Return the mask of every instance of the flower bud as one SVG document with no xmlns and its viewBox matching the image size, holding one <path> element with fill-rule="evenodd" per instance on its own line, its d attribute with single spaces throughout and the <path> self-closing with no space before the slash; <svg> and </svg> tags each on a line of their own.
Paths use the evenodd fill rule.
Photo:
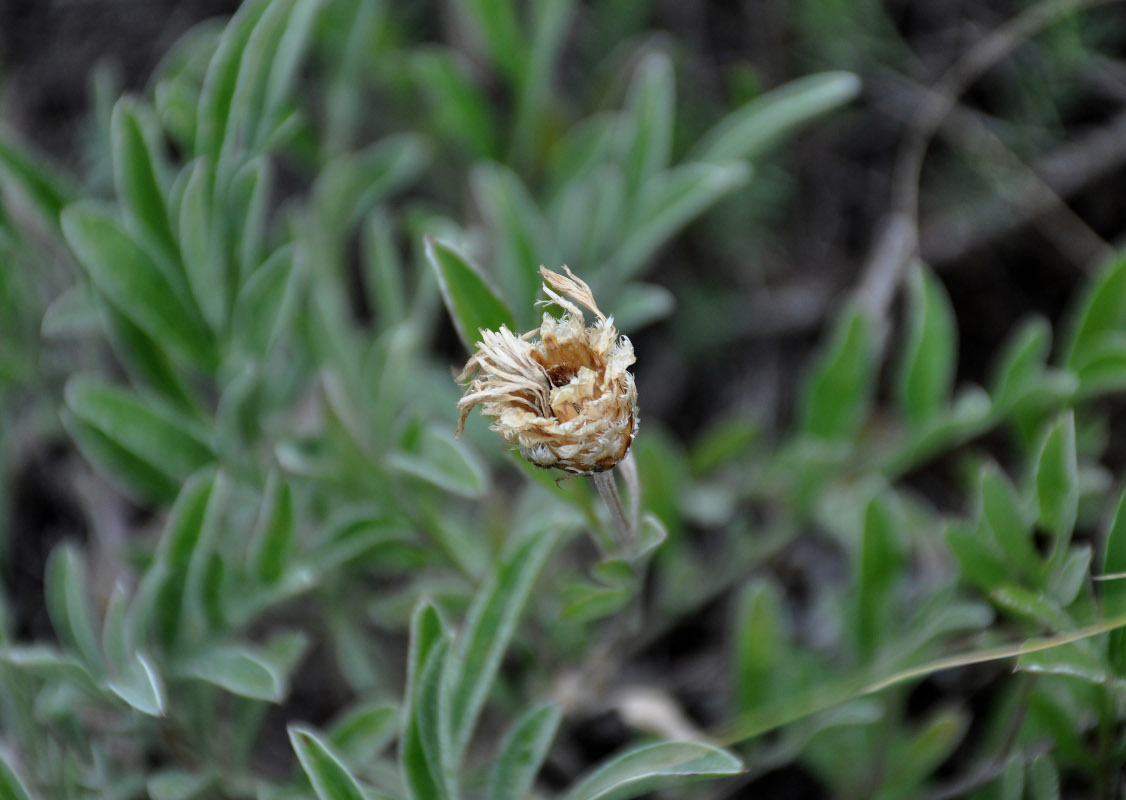
<svg viewBox="0 0 1126 800">
<path fill-rule="evenodd" d="M 520 446 L 523 457 L 539 467 L 556 468 L 580 475 L 598 474 L 614 467 L 628 452 L 638 428 L 637 394 L 633 376 L 627 369 L 636 360 L 629 339 L 618 335 L 612 320 L 598 309 L 588 285 L 563 266 L 566 276 L 540 267 L 546 299 L 540 305 L 556 304 L 566 312 L 559 320 L 545 312 L 540 328 L 517 336 L 503 325 L 499 331 L 481 331 L 482 340 L 457 379 L 468 387 L 459 403 L 459 435 L 472 408 L 480 403 L 483 413 L 495 419 L 490 427 L 511 443 Z M 586 328 L 582 305 L 596 317 L 592 325 Z"/>
</svg>

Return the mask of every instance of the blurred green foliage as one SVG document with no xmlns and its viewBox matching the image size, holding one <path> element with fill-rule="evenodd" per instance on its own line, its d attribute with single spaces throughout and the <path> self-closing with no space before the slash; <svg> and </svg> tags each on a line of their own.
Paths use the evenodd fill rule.
<svg viewBox="0 0 1126 800">
<path fill-rule="evenodd" d="M 1099 400 L 1126 387 L 1126 257 L 1101 266 L 1058 337 L 1043 318 L 1028 319 L 999 350 L 989 386 L 957 385 L 957 322 L 942 282 L 922 263 L 907 278 L 900 338 L 860 303 L 841 306 L 806 374 L 790 428 L 767 436 L 751 418 L 711 419 L 700 437 L 686 442 L 646 417 L 634 452 L 641 481 L 642 547 L 631 558 L 613 548 L 609 522 L 585 484 L 563 483 L 510 457 L 476 417 L 458 440 L 449 322 L 467 347 L 480 327 L 535 325 L 539 265 L 573 264 L 627 334 L 677 313 L 672 292 L 645 279 L 656 255 L 682 231 L 746 186 L 774 146 L 859 94 L 852 72 L 816 73 L 751 98 L 695 131 L 678 112 L 675 51 L 641 34 L 646 4 L 593 4 L 600 49 L 611 51 L 590 88 L 559 89 L 577 11 L 571 0 L 448 4 L 443 43 L 418 41 L 410 9 L 359 0 L 260 0 L 182 37 L 139 95 L 114 98 L 96 139 L 106 144 L 89 176 L 64 176 L 10 134 L 0 138 L 0 368 L 1 454 L 10 459 L 16 435 L 51 437 L 62 427 L 98 475 L 153 516 L 118 541 L 59 542 L 46 565 L 44 601 L 56 639 L 27 639 L 0 619 L 0 794 L 9 798 L 526 798 L 555 787 L 566 800 L 631 797 L 709 779 L 798 762 L 842 797 L 915 797 L 975 729 L 970 764 L 982 797 L 1058 796 L 1059 769 L 1097 777 L 1126 747 L 1117 728 L 1126 657 L 1121 630 L 1024 655 L 978 721 L 957 703 L 914 712 L 906 685 L 866 694 L 859 688 L 957 650 L 1077 630 L 1126 613 L 1123 582 L 1091 578 L 1126 571 L 1126 518 L 1103 458 L 1108 410 Z M 634 743 L 552 786 L 536 777 L 568 735 L 568 716 L 610 702 L 599 688 L 629 658 L 716 599 L 734 595 L 729 640 L 730 737 L 674 739 L 640 725 Z M 816 593 L 816 637 L 799 628 L 788 592 L 763 565 L 812 528 L 832 542 L 847 576 Z M 863 24 L 879 6 L 808 1 L 802 37 L 873 45 L 877 58 L 898 58 L 894 35 Z M 939 508 L 904 478 L 949 454 L 956 456 L 965 512 Z M 330 685 L 334 716 L 309 724 L 293 694 L 302 673 Z M 1012 444 L 1011 470 L 967 445 L 994 431 Z M 709 554 L 692 545 L 693 530 L 712 534 Z M 827 53 L 825 66 L 862 66 Z M 282 726 L 293 756 L 276 752 Z M 1066 30 L 1052 52 L 1068 57 Z M 1105 517 L 1106 538 L 1088 534 Z"/>
</svg>

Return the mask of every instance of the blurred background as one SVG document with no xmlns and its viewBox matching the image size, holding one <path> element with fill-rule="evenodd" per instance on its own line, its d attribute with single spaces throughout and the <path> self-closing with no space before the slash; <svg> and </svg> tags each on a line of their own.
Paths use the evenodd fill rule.
<svg viewBox="0 0 1126 800">
<path fill-rule="evenodd" d="M 1126 595 L 1102 575 L 1126 571 L 1126 529 L 1115 537 L 1126 431 L 1119 419 L 1126 380 L 1126 6 L 1104 0 L 852 0 L 503 2 L 0 0 L 0 584 L 3 590 L 0 727 L 11 797 L 338 797 L 319 778 L 325 752 L 373 797 L 635 797 L 634 790 L 584 788 L 579 777 L 637 743 L 689 739 L 719 747 L 694 774 L 715 780 L 680 789 L 654 765 L 656 798 L 1113 797 L 1123 791 L 1125 642 L 1106 632 L 1034 659 L 984 661 L 990 647 L 1089 627 L 1126 610 Z M 642 422 L 634 452 L 641 478 L 643 554 L 616 552 L 603 511 L 584 483 L 524 468 L 476 413 L 463 440 L 452 439 L 460 369 L 479 323 L 535 327 L 538 265 L 571 265 L 634 343 Z M 438 779 L 421 696 L 429 623 L 452 641 L 451 685 L 467 688 Z M 505 791 L 493 771 L 520 719 L 543 766 Z M 865 695 L 869 683 L 954 652 L 970 665 Z"/>
</svg>

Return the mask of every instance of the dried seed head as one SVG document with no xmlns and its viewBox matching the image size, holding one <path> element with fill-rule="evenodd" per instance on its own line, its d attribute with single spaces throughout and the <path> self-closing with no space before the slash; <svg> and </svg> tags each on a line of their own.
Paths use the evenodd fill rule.
<svg viewBox="0 0 1126 800">
<path fill-rule="evenodd" d="M 626 455 L 638 428 L 637 394 L 633 377 L 627 368 L 636 361 L 629 339 L 618 335 L 611 318 L 604 315 L 595 302 L 588 285 L 563 266 L 566 276 L 540 267 L 546 299 L 540 305 L 556 304 L 566 312 L 559 320 L 545 312 L 540 328 L 518 337 L 504 326 L 498 331 L 481 331 L 482 340 L 457 379 L 468 386 L 460 403 L 459 435 L 472 408 L 480 403 L 483 413 L 495 419 L 490 427 L 510 443 L 518 445 L 527 461 L 545 468 L 555 467 L 576 474 L 591 475 L 611 469 Z M 594 323 L 586 328 L 581 305 L 594 314 Z"/>
</svg>

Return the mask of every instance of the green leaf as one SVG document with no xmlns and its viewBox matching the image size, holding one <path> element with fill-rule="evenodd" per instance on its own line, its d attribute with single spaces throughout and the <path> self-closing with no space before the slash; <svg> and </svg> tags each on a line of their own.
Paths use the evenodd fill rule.
<svg viewBox="0 0 1126 800">
<path fill-rule="evenodd" d="M 806 381 L 800 405 L 801 426 L 804 431 L 820 439 L 837 440 L 853 437 L 865 420 L 872 395 L 874 366 L 872 336 L 869 319 L 861 309 L 850 306 L 838 316 L 828 340 L 817 357 L 809 377 Z"/>
<path fill-rule="evenodd" d="M 529 58 L 527 37 L 521 26 L 517 13 L 517 7 L 513 0 L 468 0 L 460 7 L 479 32 L 492 63 L 508 80 L 512 85 L 519 85 Z"/>
<path fill-rule="evenodd" d="M 561 800 L 628 800 L 659 789 L 683 785 L 690 782 L 736 775 L 743 769 L 740 761 L 728 752 L 704 743 L 688 741 L 670 741 L 638 747 L 607 760 L 571 787 Z"/>
<path fill-rule="evenodd" d="M 385 137 L 362 151 L 337 156 L 323 167 L 314 185 L 314 202 L 319 223 L 333 233 L 330 240 L 359 221 L 378 203 L 394 192 L 410 183 L 419 175 L 429 159 L 430 148 L 426 140 L 418 134 L 404 133 Z"/>
<path fill-rule="evenodd" d="M 233 335 L 236 341 L 250 353 L 263 357 L 268 354 L 287 328 L 296 308 L 305 277 L 303 263 L 298 261 L 294 245 L 288 244 L 279 248 L 253 274 L 242 288 L 236 301 L 233 322 Z"/>
<path fill-rule="evenodd" d="M 668 317 L 675 308 L 676 299 L 672 292 L 659 285 L 637 282 L 631 282 L 622 289 L 614 303 L 614 318 L 618 328 L 628 333 Z"/>
<path fill-rule="evenodd" d="M 120 227 L 119 223 L 104 209 L 93 203 L 83 201 L 67 207 L 62 214 L 62 228 L 68 243 L 96 286 L 117 309 L 153 338 L 191 364 L 210 370 L 216 365 L 216 355 L 212 336 L 196 309 L 183 300 L 152 256 Z"/>
<path fill-rule="evenodd" d="M 133 483 L 137 464 L 143 465 L 153 475 L 166 476 L 171 483 L 181 482 L 201 467 L 214 461 L 214 453 L 204 433 L 187 419 L 146 402 L 130 391 L 77 376 L 67 382 L 65 393 L 67 408 L 84 428 L 97 432 L 117 449 L 114 453 L 92 448 L 83 448 L 88 457 L 144 495 L 149 496 L 146 485 Z M 85 442 L 80 432 L 77 437 L 80 447 Z"/>
<path fill-rule="evenodd" d="M 857 643 L 863 657 L 870 658 L 877 652 L 883 638 L 892 632 L 892 590 L 894 581 L 899 574 L 906 557 L 895 533 L 896 521 L 887 505 L 877 497 L 868 502 L 865 513 L 861 543 L 857 595 Z"/>
<path fill-rule="evenodd" d="M 163 716 L 166 708 L 166 702 L 164 684 L 155 666 L 148 657 L 141 653 L 136 653 L 133 658 L 122 671 L 107 683 L 107 687 L 122 700 L 135 709 L 149 716 Z"/>
<path fill-rule="evenodd" d="M 1115 574 L 1126 573 L 1126 489 L 1120 497 L 1106 535 L 1105 549 L 1102 568 L 1104 574 Z M 1126 613 L 1126 580 L 1109 580 L 1101 583 L 1101 606 L 1104 617 L 1112 617 Z M 1126 676 L 1126 630 L 1111 631 L 1108 641 L 1108 650 L 1109 662 L 1118 674 Z"/>
<path fill-rule="evenodd" d="M 725 117 L 701 138 L 693 151 L 690 160 L 715 162 L 742 158 L 756 160 L 778 141 L 814 119 L 854 99 L 861 91 L 861 81 L 855 74 L 847 72 L 824 72 L 794 80 L 753 100 Z"/>
<path fill-rule="evenodd" d="M 736 703 L 740 712 L 745 713 L 772 698 L 779 666 L 786 653 L 782 598 L 774 583 L 760 579 L 751 583 L 740 593 L 736 616 L 734 639 L 735 647 L 735 687 Z"/>
<path fill-rule="evenodd" d="M 220 331 L 226 327 L 229 283 L 227 279 L 222 243 L 212 229 L 212 206 L 211 191 L 214 178 L 210 161 L 200 157 L 185 167 L 187 178 L 179 209 L 179 242 L 188 282 L 201 313 L 213 330 Z"/>
<path fill-rule="evenodd" d="M 1023 322 L 1009 338 L 997 362 L 990 388 L 990 392 L 994 407 L 1005 410 L 1009 409 L 1029 393 L 1042 373 L 1051 347 L 1052 332 L 1049 323 L 1041 317 L 1034 317 Z"/>
<path fill-rule="evenodd" d="M 671 62 L 663 52 L 653 50 L 643 58 L 637 68 L 626 98 L 626 108 L 634 122 L 633 129 L 635 135 L 628 142 L 624 155 L 627 190 L 630 196 L 634 196 L 650 177 L 664 170 L 668 165 L 672 142 L 675 104 L 675 79 Z"/>
<path fill-rule="evenodd" d="M 1100 334 L 1094 337 L 1086 344 L 1084 358 L 1076 373 L 1078 380 L 1078 392 L 1080 396 L 1087 396 L 1119 390 L 1126 388 L 1126 332 L 1114 331 Z"/>
<path fill-rule="evenodd" d="M 258 651 L 245 646 L 229 645 L 219 645 L 205 652 L 181 669 L 181 676 L 195 678 L 213 684 L 234 694 L 253 699 L 279 703 L 285 698 L 287 691 L 286 676 L 280 673 L 272 663 Z"/>
<path fill-rule="evenodd" d="M 216 50 L 208 65 L 198 103 L 195 141 L 196 155 L 207 156 L 212 164 L 217 164 L 233 111 L 232 106 L 240 76 L 240 66 L 249 39 L 260 18 L 269 7 L 271 3 L 259 1 L 243 3 L 224 30 Z"/>
<path fill-rule="evenodd" d="M 67 181 L 58 176 L 42 157 L 19 145 L 5 132 L 0 132 L 0 188 L 13 190 L 25 199 L 51 230 L 58 230 L 61 211 L 76 193 Z"/>
<path fill-rule="evenodd" d="M 164 348 L 146 332 L 109 304 L 103 304 L 103 315 L 107 334 L 112 348 L 130 376 L 137 383 L 150 388 L 177 408 L 195 416 L 200 415 L 199 403 L 186 384 L 182 373 L 172 362 Z"/>
<path fill-rule="evenodd" d="M 241 54 L 227 121 L 220 150 L 222 161 L 229 165 L 237 163 L 247 154 L 257 152 L 265 146 L 281 121 L 283 108 L 307 45 L 312 24 L 318 4 L 317 0 L 276 0 L 271 2 L 255 23 Z"/>
<path fill-rule="evenodd" d="M 53 548 L 47 564 L 44 581 L 44 592 L 47 609 L 56 633 L 61 641 L 77 652 L 87 669 L 94 675 L 99 675 L 105 670 L 91 612 L 92 604 L 87 582 L 87 574 L 81 554 L 74 546 L 64 543 Z"/>
<path fill-rule="evenodd" d="M 962 574 L 965 579 L 987 594 L 1010 579 L 1010 573 L 1000 553 L 993 545 L 983 525 L 979 525 L 976 529 L 954 521 L 947 526 L 945 538 L 947 545 L 957 560 Z"/>
<path fill-rule="evenodd" d="M 1018 670 L 1042 674 L 1057 675 L 1079 679 L 1098 686 L 1105 686 L 1110 678 L 1107 667 L 1103 659 L 1078 642 L 1052 649 L 1020 656 L 1017 666 Z"/>
<path fill-rule="evenodd" d="M 1055 552 L 1066 546 L 1073 529 L 1077 513 L 1079 493 L 1079 482 L 1076 449 L 1074 414 L 1069 411 L 1064 414 L 1052 425 L 1040 449 L 1036 466 L 1036 486 L 1040 523 L 1056 537 Z"/>
<path fill-rule="evenodd" d="M 405 704 L 402 715 L 402 730 L 399 740 L 399 759 L 408 796 L 414 800 L 441 800 L 448 795 L 441 755 L 441 740 L 449 741 L 448 730 L 444 736 L 440 728 L 448 727 L 448 717 L 442 712 L 441 681 L 442 673 L 439 662 L 449 652 L 449 633 L 437 609 L 425 599 L 415 609 L 411 619 L 407 685 L 404 692 Z"/>
<path fill-rule="evenodd" d="M 468 744 L 484 702 L 538 575 L 555 541 L 553 534 L 542 534 L 531 538 L 514 551 L 500 566 L 495 577 L 478 591 L 467 615 L 464 629 L 457 641 L 450 666 L 453 683 L 450 699 L 450 717 L 453 729 L 454 754 L 460 755 Z"/>
<path fill-rule="evenodd" d="M 1126 325 L 1126 254 L 1120 254 L 1084 292 L 1082 300 L 1076 309 L 1063 349 L 1063 363 L 1074 372 L 1079 370 L 1091 357 L 1092 345 L 1106 333 L 1121 331 Z"/>
<path fill-rule="evenodd" d="M 561 618 L 581 622 L 587 622 L 605 617 L 620 611 L 634 594 L 630 589 L 622 587 L 607 587 L 586 582 L 578 582 L 567 587 L 564 591 L 565 604 L 561 612 Z"/>
<path fill-rule="evenodd" d="M 1009 584 L 1001 584 L 990 593 L 990 597 L 999 607 L 1049 630 L 1066 630 L 1073 627 L 1073 623 L 1059 605 L 1043 593 L 1030 591 L 1020 586 Z"/>
<path fill-rule="evenodd" d="M 235 234 L 235 242 L 233 250 L 234 264 L 228 279 L 234 287 L 242 284 L 255 273 L 262 261 L 265 245 L 267 216 L 272 195 L 273 179 L 270 160 L 260 156 L 243 165 L 231 178 L 226 204 Z"/>
<path fill-rule="evenodd" d="M 101 640 L 103 653 L 111 674 L 122 672 L 128 667 L 133 657 L 134 644 L 126 623 L 126 614 L 128 606 L 128 599 L 124 585 L 119 581 L 114 587 L 107 606 L 103 622 Z"/>
<path fill-rule="evenodd" d="M 303 770 L 310 781 L 319 800 L 367 800 L 366 795 L 356 779 L 326 741 L 311 729 L 301 725 L 290 724 L 287 728 L 291 744 L 301 764 Z"/>
<path fill-rule="evenodd" d="M 373 762 L 395 737 L 399 722 L 399 710 L 396 706 L 388 704 L 364 704 L 348 712 L 338 721 L 334 723 L 329 733 L 331 745 L 345 763 L 358 766 Z"/>
<path fill-rule="evenodd" d="M 617 280 L 624 281 L 635 276 L 655 253 L 687 225 L 725 195 L 748 182 L 751 176 L 751 169 L 742 162 L 685 163 L 654 176 L 643 187 L 625 238 L 604 271 Z"/>
<path fill-rule="evenodd" d="M 250 560 L 253 572 L 263 583 L 272 584 L 279 580 L 285 569 L 295 536 L 295 523 L 292 493 L 289 483 L 274 469 L 268 477 L 254 530 L 251 535 Z"/>
<path fill-rule="evenodd" d="M 397 472 L 415 477 L 449 492 L 470 498 L 476 498 L 485 495 L 489 485 L 488 473 L 465 442 L 456 439 L 452 433 L 430 426 L 422 429 L 416 441 L 410 444 L 410 450 L 400 450 L 387 455 L 386 464 Z"/>
<path fill-rule="evenodd" d="M 407 309 L 406 291 L 404 285 L 404 270 L 395 242 L 393 224 L 389 213 L 384 208 L 376 208 L 368 217 L 363 228 L 362 248 L 363 254 L 364 282 L 370 304 L 374 312 L 375 322 L 380 330 L 386 330 L 398 324 L 405 318 Z"/>
<path fill-rule="evenodd" d="M 432 119 L 431 128 L 447 139 L 461 143 L 470 156 L 477 160 L 497 157 L 495 120 L 489 112 L 490 104 L 483 92 L 474 82 L 471 67 L 460 53 L 440 46 L 413 47 L 409 53 L 409 67 L 415 86 L 426 98 Z"/>
<path fill-rule="evenodd" d="M 80 283 L 65 290 L 51 302 L 44 314 L 41 325 L 41 332 L 44 337 L 52 339 L 86 337 L 97 333 L 100 327 L 100 314 L 99 307 L 88 284 Z"/>
<path fill-rule="evenodd" d="M 30 645 L 26 646 L 10 646 L 0 648 L 0 661 L 52 683 L 63 684 L 92 692 L 96 689 L 91 673 L 76 659 L 61 652 L 57 648 L 41 645 Z"/>
<path fill-rule="evenodd" d="M 1086 544 L 1071 547 L 1061 564 L 1054 570 L 1049 580 L 1049 590 L 1063 606 L 1067 606 L 1074 602 L 1090 574 L 1090 566 L 1093 555 L 1091 546 Z"/>
<path fill-rule="evenodd" d="M 940 282 L 929 270 L 920 266 L 913 271 L 909 282 L 910 292 L 906 342 L 900 367 L 897 385 L 900 404 L 913 427 L 920 427 L 938 415 L 948 405 L 955 369 L 957 329 L 950 301 Z"/>
<path fill-rule="evenodd" d="M 560 722 L 561 713 L 558 707 L 549 704 L 532 708 L 523 714 L 513 725 L 501 744 L 497 758 L 490 773 L 487 800 L 525 800 L 531 791 L 536 775 L 541 767 Z"/>
<path fill-rule="evenodd" d="M 170 512 L 161 537 L 154 560 L 142 580 L 130 606 L 128 617 L 129 628 L 134 641 L 146 641 L 150 632 L 165 647 L 181 638 L 181 621 L 184 616 L 184 593 L 193 553 L 201 537 L 214 483 L 214 475 L 202 474 L 189 479 L 180 492 Z"/>
<path fill-rule="evenodd" d="M 538 269 L 540 265 L 557 266 L 558 248 L 552 229 L 534 198 L 517 174 L 503 165 L 489 162 L 475 166 L 470 173 L 470 185 L 476 204 L 489 226 L 495 250 L 495 273 L 513 306 L 520 321 L 530 323 L 535 315 L 534 303 L 541 284 L 541 278 Z M 470 343 L 477 341 L 475 328 Z"/>
<path fill-rule="evenodd" d="M 204 791 L 210 788 L 215 779 L 214 775 L 208 772 L 196 773 L 173 769 L 167 769 L 152 774 L 147 780 L 146 787 L 151 800 L 190 800 L 201 796 Z"/>
<path fill-rule="evenodd" d="M 33 796 L 29 791 L 13 765 L 13 756 L 10 751 L 5 750 L 0 753 L 0 800 L 34 800 Z"/>
<path fill-rule="evenodd" d="M 158 245 L 167 257 L 179 261 L 179 246 L 169 218 L 169 211 L 164 188 L 162 187 L 157 165 L 158 154 L 151 150 L 138 121 L 134 102 L 128 98 L 122 98 L 114 105 L 111 124 L 111 138 L 114 178 L 117 194 L 131 222 Z"/>
<path fill-rule="evenodd" d="M 451 246 L 431 237 L 426 237 L 426 256 L 435 273 L 443 299 L 459 336 L 469 352 L 474 352 L 476 342 L 481 340 L 480 330 L 498 330 L 503 326 L 518 334 L 513 316 L 505 304 L 488 285 L 478 269 Z"/>
<path fill-rule="evenodd" d="M 1012 565 L 1026 577 L 1038 582 L 1042 579 L 1043 567 L 1033 541 L 1032 532 L 1019 499 L 1014 488 L 994 464 L 988 464 L 982 471 L 979 482 L 983 517 L 999 549 Z"/>
<path fill-rule="evenodd" d="M 969 715 L 963 711 L 950 709 L 938 712 L 917 731 L 912 731 L 910 737 L 896 753 L 884 781 L 884 787 L 900 787 L 905 797 L 930 777 L 953 752 L 965 735 L 970 723 Z"/>
<path fill-rule="evenodd" d="M 1060 800 L 1060 779 L 1058 770 L 1051 756 L 1046 754 L 1041 754 L 1034 759 L 1029 769 L 1029 792 L 1030 800 Z"/>
</svg>

